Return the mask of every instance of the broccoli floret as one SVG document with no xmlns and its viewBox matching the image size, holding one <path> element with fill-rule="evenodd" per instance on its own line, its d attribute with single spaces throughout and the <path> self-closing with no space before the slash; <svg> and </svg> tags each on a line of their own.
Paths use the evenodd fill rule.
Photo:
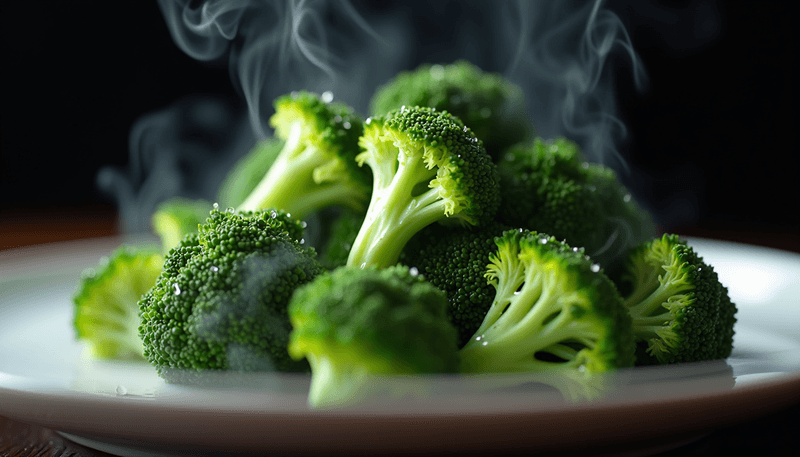
<svg viewBox="0 0 800 457">
<path fill-rule="evenodd" d="M 726 289 L 720 282 L 712 266 L 707 264 L 692 248 L 673 234 L 665 234 L 632 250 L 623 264 L 623 270 L 615 278 L 624 297 L 624 302 L 632 317 L 634 333 L 637 343 L 637 364 L 664 364 L 719 359 L 728 357 L 732 351 L 736 306 L 731 302 Z"/>
<path fill-rule="evenodd" d="M 253 191 L 266 174 L 283 148 L 285 142 L 276 138 L 269 138 L 257 143 L 245 156 L 238 160 L 226 176 L 219 188 L 217 202 L 222 207 L 239 207 Z"/>
<path fill-rule="evenodd" d="M 293 327 L 288 351 L 297 359 L 307 358 L 313 371 L 308 401 L 313 407 L 332 406 L 356 403 L 375 393 L 373 389 L 380 385 L 378 378 L 387 375 L 434 373 L 453 373 L 458 371 L 457 333 L 446 317 L 447 302 L 443 293 L 428 283 L 412 269 L 400 265 L 384 269 L 343 267 L 322 275 L 296 292 L 289 306 L 289 314 Z"/>
<path fill-rule="evenodd" d="M 78 289 L 73 297 L 74 309 L 74 317 L 73 324 L 77 339 L 86 343 L 92 357 L 104 359 L 130 358 L 143 359 L 143 345 L 138 333 L 140 321 L 138 303 L 141 298 L 155 283 L 160 273 L 164 259 L 162 255 L 154 250 L 122 245 L 107 257 L 103 258 L 97 267 L 85 270 L 82 274 Z"/>
<path fill-rule="evenodd" d="M 164 255 L 179 244 L 185 236 L 196 231 L 198 226 L 205 221 L 212 207 L 211 203 L 201 199 L 192 199 L 180 197 L 174 197 L 159 204 L 151 217 L 151 224 L 154 231 L 159 237 L 162 243 L 162 250 Z"/>
<path fill-rule="evenodd" d="M 370 102 L 372 115 L 382 115 L 405 106 L 424 106 L 447 111 L 461 120 L 482 140 L 487 151 L 495 159 L 508 147 L 530 137 L 522 89 L 499 74 L 484 72 L 476 66 L 466 61 L 458 61 L 449 65 L 425 64 L 412 71 L 402 72 L 377 90 Z"/>
<path fill-rule="evenodd" d="M 270 118 L 276 137 L 284 141 L 284 145 L 269 169 L 254 189 L 237 209 L 244 211 L 253 211 L 268 208 L 282 209 L 300 220 L 313 212 L 329 206 L 343 206 L 361 210 L 369 199 L 370 181 L 369 171 L 357 166 L 354 159 L 359 150 L 358 140 L 363 130 L 363 121 L 352 109 L 344 104 L 324 101 L 318 95 L 307 92 L 297 92 L 277 98 L 275 102 L 275 114 Z"/>
<path fill-rule="evenodd" d="M 497 249 L 488 267 L 487 277 L 497 290 L 497 294 L 480 328 L 461 351 L 463 369 L 467 372 L 500 372 L 576 370 L 591 375 L 633 365 L 634 347 L 631 321 L 616 287 L 597 264 L 587 257 L 582 249 L 574 248 L 548 235 L 527 231 L 511 230 L 496 239 Z"/>
<path fill-rule="evenodd" d="M 165 259 L 163 271 L 152 289 L 138 302 L 142 319 L 139 331 L 144 344 L 144 355 L 167 382 L 202 382 L 209 371 L 249 372 L 257 371 L 301 371 L 309 369 L 306 363 L 292 360 L 286 349 L 291 328 L 286 309 L 290 298 L 295 289 L 313 279 L 322 269 L 316 260 L 314 250 L 305 248 L 298 239 L 299 222 L 280 211 L 236 212 L 213 209 L 205 223 L 199 226 L 197 233 L 188 235 Z"/>
<path fill-rule="evenodd" d="M 494 239 L 510 228 L 498 223 L 490 223 L 483 227 L 475 228 L 448 228 L 437 225 L 429 226 L 411 240 L 401 258 L 402 262 L 418 269 L 428 282 L 445 292 L 449 303 L 448 316 L 459 332 L 459 347 L 464 346 L 480 326 L 494 299 L 496 290 L 485 277 L 490 257 L 497 249 Z"/>
<path fill-rule="evenodd" d="M 396 263 L 403 248 L 412 236 L 432 223 L 451 221 L 468 225 L 481 225 L 492 218 L 499 203 L 499 185 L 495 166 L 479 141 L 465 125 L 448 113 L 424 107 L 412 107 L 393 111 L 386 116 L 368 119 L 360 144 L 364 151 L 355 158 L 360 165 L 369 165 L 373 174 L 373 190 L 365 218 L 351 249 L 347 265 L 386 267 Z"/>
<path fill-rule="evenodd" d="M 583 247 L 594 260 L 607 268 L 622 253 L 655 236 L 655 226 L 649 214 L 638 205 L 612 169 L 598 164 L 585 162 L 578 144 L 563 138 L 546 141 L 536 137 L 533 143 L 516 145 L 507 151 L 498 163 L 501 186 L 502 201 L 497 217 L 507 225 L 547 233 L 574 246 Z"/>
</svg>

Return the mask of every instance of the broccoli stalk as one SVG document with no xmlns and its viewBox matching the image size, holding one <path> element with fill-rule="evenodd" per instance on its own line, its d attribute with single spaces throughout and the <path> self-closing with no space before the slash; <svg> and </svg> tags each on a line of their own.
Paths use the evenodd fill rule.
<svg viewBox="0 0 800 457">
<path fill-rule="evenodd" d="M 270 120 L 277 137 L 284 141 L 283 146 L 264 176 L 237 209 L 241 211 L 252 211 L 269 208 L 281 209 L 299 220 L 313 212 L 329 206 L 340 205 L 358 210 L 362 208 L 368 199 L 369 173 L 355 164 L 354 158 L 358 151 L 358 138 L 361 133 L 363 124 L 360 118 L 347 106 L 339 103 L 327 103 L 314 94 L 306 92 L 298 92 L 278 98 L 275 103 L 276 111 Z"/>
<path fill-rule="evenodd" d="M 632 317 L 634 333 L 638 343 L 637 364 L 688 362 L 724 358 L 731 354 L 736 307 L 729 299 L 726 288 L 722 285 L 712 267 L 708 264 L 674 234 L 666 234 L 641 245 L 630 252 L 619 278 L 620 288 L 625 291 L 624 302 Z"/>
<path fill-rule="evenodd" d="M 373 190 L 365 218 L 351 249 L 346 265 L 361 267 L 372 266 L 387 267 L 396 263 L 403 248 L 412 236 L 428 225 L 449 219 L 470 225 L 481 225 L 493 215 L 499 203 L 498 182 L 494 165 L 477 138 L 457 119 L 445 112 L 428 108 L 414 107 L 393 111 L 384 118 L 372 118 L 368 120 L 360 144 L 364 151 L 355 158 L 359 165 L 367 164 L 373 172 Z"/>
<path fill-rule="evenodd" d="M 464 370 L 468 372 L 497 372 L 574 370 L 597 373 L 631 365 L 633 361 L 633 338 L 630 321 L 617 289 L 598 266 L 585 256 L 582 249 L 574 249 L 550 236 L 527 231 L 511 230 L 496 239 L 498 250 L 490 259 L 487 277 L 497 290 L 496 296 L 481 326 L 461 351 Z"/>
</svg>

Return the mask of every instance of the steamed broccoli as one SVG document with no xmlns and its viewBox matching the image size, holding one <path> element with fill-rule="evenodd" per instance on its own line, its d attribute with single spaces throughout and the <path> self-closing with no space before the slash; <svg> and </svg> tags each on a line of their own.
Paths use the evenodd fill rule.
<svg viewBox="0 0 800 457">
<path fill-rule="evenodd" d="M 98 267 L 84 270 L 78 289 L 73 297 L 74 309 L 73 325 L 78 339 L 86 343 L 93 357 L 105 359 L 124 358 L 143 358 L 143 345 L 138 333 L 140 321 L 138 303 L 140 299 L 154 284 L 161 271 L 163 256 L 154 250 L 123 245 L 115 250 L 110 256 L 102 259 Z"/>
<path fill-rule="evenodd" d="M 403 248 L 412 236 L 428 225 L 449 220 L 468 225 L 481 225 L 492 218 L 499 203 L 499 192 L 496 168 L 480 142 L 464 124 L 446 112 L 422 107 L 412 107 L 393 111 L 384 117 L 370 118 L 359 142 L 364 151 L 355 158 L 359 165 L 367 164 L 373 173 L 373 190 L 365 218 L 351 249 L 347 265 L 386 267 L 396 263 Z"/>
<path fill-rule="evenodd" d="M 241 372 L 264 371 L 307 371 L 307 364 L 291 360 L 286 348 L 291 327 L 286 310 L 290 298 L 295 289 L 311 280 L 322 270 L 316 259 L 314 249 L 307 249 L 298 241 L 303 229 L 301 223 L 278 211 L 236 212 L 213 209 L 196 234 L 190 234 L 166 256 L 162 273 L 154 286 L 139 303 L 142 320 L 139 331 L 144 344 L 144 355 L 164 379 L 171 382 L 202 382 L 206 370 Z"/>
<path fill-rule="evenodd" d="M 285 143 L 262 179 L 237 209 L 243 211 L 251 211 L 269 208 L 281 209 L 301 220 L 310 213 L 326 207 L 338 205 L 358 209 L 363 208 L 369 198 L 370 182 L 369 171 L 357 166 L 354 158 L 359 151 L 358 141 L 363 129 L 363 121 L 351 108 L 343 104 L 326 102 L 314 93 L 299 92 L 279 97 L 275 102 L 275 113 L 269 121 L 275 129 L 275 135 Z"/>
<path fill-rule="evenodd" d="M 201 199 L 191 199 L 180 197 L 174 197 L 159 204 L 151 217 L 151 224 L 155 233 L 161 238 L 163 254 L 165 254 L 180 243 L 186 235 L 196 232 L 198 225 L 204 222 L 212 207 L 211 203 Z"/>
<path fill-rule="evenodd" d="M 623 292 L 624 302 L 632 317 L 634 333 L 637 343 L 637 364 L 670 363 L 719 359 L 728 357 L 732 351 L 736 306 L 731 302 L 726 288 L 721 284 L 715 271 L 690 247 L 673 234 L 666 234 L 641 245 L 630 252 L 616 281 Z"/>
<path fill-rule="evenodd" d="M 477 228 L 448 228 L 436 225 L 426 228 L 410 241 L 401 258 L 402 262 L 416 268 L 428 281 L 446 294 L 449 303 L 448 316 L 459 331 L 459 348 L 467 343 L 480 326 L 495 297 L 496 290 L 485 277 L 490 257 L 497 249 L 494 239 L 510 228 L 498 223 L 489 223 L 485 226 Z"/>
<path fill-rule="evenodd" d="M 245 156 L 238 160 L 228 173 L 220 186 L 217 196 L 217 203 L 222 207 L 239 207 L 251 193 L 268 172 L 284 145 L 282 140 L 275 138 L 269 138 L 257 143 Z"/>
<path fill-rule="evenodd" d="M 371 99 L 371 114 L 382 115 L 405 106 L 423 106 L 447 111 L 458 118 L 482 140 L 487 151 L 495 159 L 508 147 L 529 137 L 523 92 L 520 87 L 498 74 L 485 72 L 467 61 L 458 61 L 448 65 L 422 65 L 413 71 L 400 73 L 393 79 L 378 89 Z"/>
<path fill-rule="evenodd" d="M 341 405 L 360 401 L 381 386 L 379 378 L 386 375 L 429 373 L 452 373 L 458 370 L 457 333 L 446 317 L 447 302 L 443 294 L 408 267 L 395 266 L 384 269 L 343 267 L 322 275 L 296 292 L 289 306 L 289 315 L 293 326 L 289 346 L 290 353 L 298 360 L 307 358 L 312 368 L 312 380 L 308 400 L 315 407 Z"/>
<path fill-rule="evenodd" d="M 585 162 L 577 144 L 564 138 L 546 141 L 536 137 L 533 143 L 516 145 L 507 151 L 498 163 L 501 186 L 502 202 L 497 217 L 508 225 L 547 233 L 574 246 L 583 247 L 593 259 L 605 267 L 609 266 L 621 253 L 655 236 L 655 227 L 649 214 L 638 205 L 624 186 L 618 180 L 615 171 L 602 165 Z"/>
<path fill-rule="evenodd" d="M 589 259 L 582 249 L 574 248 L 547 235 L 529 231 L 511 230 L 496 239 L 497 249 L 488 267 L 487 277 L 497 290 L 496 296 L 481 326 L 461 351 L 462 363 L 465 372 L 502 372 L 578 370 L 588 374 L 605 372 L 617 368 L 631 366 L 634 360 L 634 347 L 631 319 L 623 305 L 619 292 L 600 267 Z"/>
</svg>

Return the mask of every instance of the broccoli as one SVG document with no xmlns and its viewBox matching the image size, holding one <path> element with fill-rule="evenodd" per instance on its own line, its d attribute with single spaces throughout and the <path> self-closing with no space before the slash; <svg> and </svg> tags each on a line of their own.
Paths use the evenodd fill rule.
<svg viewBox="0 0 800 457">
<path fill-rule="evenodd" d="M 143 359 L 143 345 L 138 333 L 140 321 L 138 303 L 140 299 L 154 284 L 161 271 L 163 256 L 154 250 L 123 245 L 116 249 L 109 256 L 102 259 L 98 267 L 85 270 L 82 274 L 78 288 L 73 297 L 74 311 L 73 326 L 78 339 L 86 343 L 92 357 L 104 359 L 118 359 L 126 358 Z"/>
<path fill-rule="evenodd" d="M 139 330 L 144 346 L 144 356 L 167 382 L 190 383 L 204 383 L 207 372 L 302 371 L 309 369 L 306 363 L 293 361 L 286 349 L 291 328 L 286 309 L 290 298 L 295 289 L 313 279 L 322 269 L 316 260 L 314 250 L 305 248 L 299 240 L 303 224 L 280 211 L 237 212 L 214 208 L 195 234 L 190 234 L 166 256 L 163 269 L 154 286 L 138 303 L 142 320 Z"/>
<path fill-rule="evenodd" d="M 512 227 L 521 227 L 549 234 L 574 246 L 583 247 L 594 260 L 607 268 L 621 253 L 655 236 L 655 227 L 650 215 L 637 204 L 613 170 L 599 164 L 585 162 L 578 144 L 563 138 L 547 141 L 537 138 L 530 144 L 516 145 L 507 151 L 498 163 L 502 201 L 498 214 L 499 220 Z"/>
<path fill-rule="evenodd" d="M 329 206 L 341 206 L 362 209 L 368 200 L 371 185 L 369 171 L 357 166 L 354 159 L 359 150 L 358 140 L 363 130 L 363 120 L 349 107 L 340 103 L 328 103 L 315 94 L 307 92 L 297 92 L 277 98 L 275 102 L 275 113 L 270 120 L 276 136 L 285 143 L 266 173 L 253 190 L 236 209 L 243 211 L 253 211 L 268 208 L 281 209 L 301 220 L 310 213 Z"/>
<path fill-rule="evenodd" d="M 430 226 L 422 231 L 409 242 L 401 257 L 401 261 L 418 269 L 428 282 L 445 292 L 449 302 L 448 316 L 459 331 L 459 347 L 465 345 L 479 327 L 494 299 L 496 290 L 485 277 L 490 257 L 497 249 L 494 239 L 510 228 L 498 223 L 489 223 L 484 227 L 474 228 L 448 228 L 438 225 Z"/>
<path fill-rule="evenodd" d="M 372 115 L 382 115 L 405 106 L 424 106 L 447 111 L 461 120 L 482 140 L 487 151 L 496 160 L 507 147 L 525 140 L 530 136 L 522 89 L 499 74 L 485 72 L 467 61 L 458 61 L 448 65 L 422 65 L 411 72 L 402 72 L 377 90 L 370 102 Z"/>
<path fill-rule="evenodd" d="M 394 266 L 384 269 L 343 267 L 319 276 L 312 282 L 297 290 L 289 305 L 289 315 L 293 327 L 289 345 L 290 354 L 298 360 L 307 358 L 313 371 L 308 400 L 313 407 L 338 406 L 360 402 L 381 386 L 380 378 L 389 375 L 436 373 L 454 373 L 458 371 L 457 333 L 446 317 L 447 302 L 443 293 L 428 283 L 412 269 L 402 266 Z"/>
<path fill-rule="evenodd" d="M 269 138 L 257 143 L 245 156 L 238 160 L 231 170 L 227 174 L 218 191 L 217 202 L 221 207 L 239 207 L 244 200 L 250 195 L 261 180 L 265 176 L 283 147 L 284 142 L 276 138 Z"/>
<path fill-rule="evenodd" d="M 732 351 L 736 306 L 731 302 L 726 288 L 721 284 L 715 271 L 690 247 L 673 234 L 665 234 L 633 249 L 627 257 L 620 272 L 614 278 L 623 294 L 624 302 L 632 317 L 634 333 L 637 344 L 637 364 L 664 364 L 719 359 L 728 357 Z"/>
<path fill-rule="evenodd" d="M 364 220 L 365 215 L 363 211 L 356 211 L 343 209 L 335 214 L 329 214 L 328 226 L 328 230 L 324 237 L 319 241 L 319 260 L 326 269 L 333 270 L 341 266 L 346 265 L 352 245 Z"/>
<path fill-rule="evenodd" d="M 151 217 L 151 224 L 155 233 L 161 238 L 163 254 L 167 253 L 181 242 L 186 235 L 196 232 L 198 225 L 204 222 L 212 207 L 211 203 L 201 199 L 191 199 L 180 197 L 174 197 L 159 204 Z"/>
<path fill-rule="evenodd" d="M 497 289 L 496 296 L 482 324 L 473 337 L 461 350 L 462 365 L 465 372 L 508 372 L 531 371 L 540 372 L 574 370 L 590 375 L 632 365 L 634 361 L 634 347 L 631 319 L 623 305 L 619 292 L 601 268 L 579 248 L 573 248 L 551 236 L 525 230 L 509 230 L 496 239 L 497 249 L 488 266 L 487 278 Z"/>
<path fill-rule="evenodd" d="M 495 166 L 479 141 L 463 123 L 446 112 L 424 107 L 413 107 L 392 111 L 384 117 L 369 118 L 359 143 L 364 150 L 356 158 L 359 165 L 367 164 L 373 172 L 373 190 L 365 218 L 351 249 L 346 265 L 386 267 L 396 263 L 403 248 L 412 236 L 431 223 L 449 221 L 469 225 L 481 225 L 492 218 L 499 203 L 499 185 Z"/>
</svg>

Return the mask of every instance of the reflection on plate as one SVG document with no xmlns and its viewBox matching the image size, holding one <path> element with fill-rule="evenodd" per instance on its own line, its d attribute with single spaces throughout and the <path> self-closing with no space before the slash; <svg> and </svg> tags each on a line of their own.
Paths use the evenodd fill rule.
<svg viewBox="0 0 800 457">
<path fill-rule="evenodd" d="M 376 453 L 390 446 L 394 452 L 440 452 L 526 450 L 545 452 L 579 452 L 647 455 L 689 442 L 719 427 L 768 413 L 800 399 L 800 310 L 799 255 L 751 246 L 695 238 L 689 242 L 714 266 L 739 308 L 734 354 L 728 360 L 680 366 L 631 369 L 601 379 L 610 389 L 602 401 L 568 403 L 546 380 L 526 375 L 479 377 L 423 377 L 385 380 L 425 394 L 399 401 L 374 401 L 349 410 L 309 411 L 305 402 L 309 377 L 296 375 L 258 375 L 234 380 L 224 387 L 208 388 L 166 385 L 146 363 L 101 362 L 86 360 L 71 331 L 71 298 L 80 270 L 94 265 L 121 241 L 114 238 L 55 244 L 0 253 L 0 415 L 50 427 L 81 444 L 119 455 L 169 455 L 230 452 Z M 649 419 L 657 407 L 659 421 Z"/>
</svg>

